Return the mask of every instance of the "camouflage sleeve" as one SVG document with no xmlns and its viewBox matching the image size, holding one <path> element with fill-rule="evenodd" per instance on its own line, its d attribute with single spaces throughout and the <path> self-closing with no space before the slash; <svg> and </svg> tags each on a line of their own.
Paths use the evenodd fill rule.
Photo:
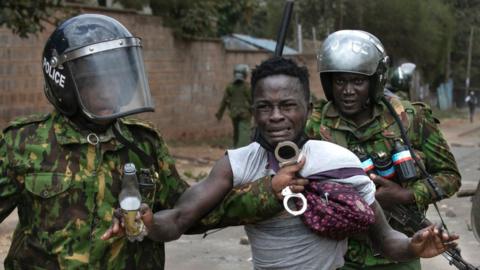
<svg viewBox="0 0 480 270">
<path fill-rule="evenodd" d="M 420 158 L 423 160 L 426 170 L 431 174 L 434 180 L 444 192 L 447 197 L 452 196 L 460 188 L 461 182 L 461 177 L 454 157 L 447 143 L 437 125 L 437 121 L 433 116 L 431 110 L 425 105 L 417 106 L 417 112 L 413 122 L 412 132 L 410 135 L 414 148 L 419 149 L 422 153 Z M 411 187 L 413 191 L 416 202 L 420 209 L 426 209 L 429 203 L 439 200 L 425 179 L 420 180 L 412 183 Z"/>
<path fill-rule="evenodd" d="M 170 156 L 167 146 L 161 138 L 159 144 L 157 147 L 156 146 L 160 172 L 159 173 L 160 182 L 158 189 L 155 195 L 154 211 L 173 208 L 178 199 L 189 186 L 189 184 L 181 178 L 176 168 L 174 159 Z"/>
<path fill-rule="evenodd" d="M 216 114 L 216 117 L 220 119 L 221 119 L 228 104 L 229 100 L 229 92 L 230 86 L 228 86 L 225 91 L 224 95 L 220 104 L 220 106 Z"/>
<path fill-rule="evenodd" d="M 282 210 L 283 206 L 273 193 L 271 185 L 271 177 L 267 176 L 245 185 L 234 188 L 224 199 L 221 203 L 186 233 L 201 233 L 213 228 L 217 228 L 255 223 L 256 222 L 270 218 Z"/>
<path fill-rule="evenodd" d="M 14 178 L 9 176 L 7 169 L 8 165 L 8 160 L 7 145 L 4 137 L 2 133 L 0 141 L 0 223 L 15 209 L 19 195 L 21 191 L 21 187 Z"/>
<path fill-rule="evenodd" d="M 325 100 L 321 99 L 315 103 L 313 109 L 312 113 L 308 119 L 306 124 L 305 131 L 306 135 L 310 138 L 320 140 L 322 139 L 322 134 L 320 134 L 321 130 L 320 127 L 322 115 L 321 114 L 323 109 L 327 102 Z"/>
</svg>

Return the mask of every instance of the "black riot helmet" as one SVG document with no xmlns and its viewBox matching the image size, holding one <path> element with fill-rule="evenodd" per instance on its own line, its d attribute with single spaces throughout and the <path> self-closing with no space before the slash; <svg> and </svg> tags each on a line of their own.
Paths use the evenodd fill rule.
<svg viewBox="0 0 480 270">
<path fill-rule="evenodd" d="M 111 120 L 122 116 L 154 110 L 142 59 L 140 39 L 135 37 L 118 21 L 108 16 L 93 14 L 84 14 L 67 19 L 51 34 L 44 48 L 42 62 L 45 81 L 45 93 L 49 101 L 63 114 L 69 117 L 81 113 L 91 120 Z"/>
<path fill-rule="evenodd" d="M 403 91 L 408 92 L 410 87 L 413 75 L 415 71 L 416 65 L 412 63 L 403 63 L 394 70 L 391 76 L 390 81 L 390 86 L 391 84 L 390 90 L 394 92 L 401 91 Z"/>
</svg>

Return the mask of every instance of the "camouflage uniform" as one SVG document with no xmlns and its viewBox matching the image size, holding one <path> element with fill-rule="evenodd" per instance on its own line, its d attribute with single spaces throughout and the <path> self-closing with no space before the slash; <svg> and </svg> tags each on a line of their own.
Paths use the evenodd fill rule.
<svg viewBox="0 0 480 270">
<path fill-rule="evenodd" d="M 5 264 L 5 269 L 164 269 L 164 243 L 148 240 L 130 243 L 123 237 L 103 241 L 99 238 L 110 227 L 114 209 L 119 206 L 117 198 L 121 187 L 122 166 L 127 162 L 133 162 L 137 168 L 149 168 L 136 154 L 117 141 L 111 128 L 98 136 L 100 141 L 96 146 L 87 142 L 87 134 L 77 130 L 67 118 L 57 112 L 45 115 L 38 115 L 16 120 L 7 127 L 0 142 L 0 221 L 4 220 L 14 209 L 18 209 L 19 220 Z M 178 175 L 174 163 L 160 134 L 149 125 L 143 122 L 129 119 L 119 119 L 119 128 L 127 140 L 136 141 L 137 145 L 158 161 L 159 172 L 150 167 L 156 188 L 142 199 L 156 211 L 173 207 L 178 198 L 188 186 Z M 225 201 L 204 220 L 202 224 L 222 226 L 222 216 L 228 214 L 227 222 L 240 224 L 258 220 L 260 216 L 268 217 L 282 209 L 271 190 L 270 179 L 266 178 L 257 185 L 232 191 Z M 241 220 L 243 214 L 250 218 Z"/>
<path fill-rule="evenodd" d="M 219 120 L 222 116 L 225 109 L 228 108 L 234 131 L 233 143 L 235 148 L 244 146 L 250 143 L 251 102 L 251 91 L 247 84 L 243 81 L 239 80 L 228 85 L 226 89 L 218 111 L 216 115 Z"/>
<path fill-rule="evenodd" d="M 356 126 L 353 122 L 341 116 L 332 102 L 322 101 L 315 105 L 313 114 L 307 123 L 306 131 L 309 137 L 333 142 L 351 150 L 360 146 L 365 152 L 370 154 L 382 151 L 390 154 L 392 149 L 395 138 L 401 138 L 400 129 L 387 109 L 384 104 L 377 104 L 374 110 L 372 118 L 360 127 Z M 430 109 L 424 103 L 412 103 L 395 99 L 391 99 L 392 104 L 407 130 L 407 134 L 417 155 L 421 158 L 427 170 L 445 192 L 448 197 L 452 195 L 460 188 L 460 175 L 454 157 L 450 151 L 447 143 L 437 126 L 438 120 L 433 117 Z M 375 254 L 367 243 L 360 240 L 350 239 L 347 253 L 345 258 L 348 265 L 357 266 L 349 269 L 360 269 L 364 266 L 382 265 L 393 263 Z M 402 185 L 412 190 L 416 201 L 416 206 L 420 211 L 425 212 L 429 204 L 437 200 L 433 192 L 423 178 Z M 402 231 L 410 236 L 414 231 L 401 227 L 391 219 L 390 224 L 396 229 Z M 410 269 L 391 265 L 384 269 Z M 412 265 L 419 264 L 418 260 L 414 260 Z M 417 167 L 417 176 L 420 174 Z"/>
</svg>

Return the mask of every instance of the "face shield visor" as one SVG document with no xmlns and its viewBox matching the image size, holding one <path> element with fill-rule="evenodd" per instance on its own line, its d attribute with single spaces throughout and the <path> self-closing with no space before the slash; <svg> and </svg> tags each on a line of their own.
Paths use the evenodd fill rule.
<svg viewBox="0 0 480 270">
<path fill-rule="evenodd" d="M 147 79 L 145 73 L 143 59 L 141 53 L 140 40 L 136 38 L 127 38 L 125 39 L 104 42 L 91 45 L 67 53 L 62 56 L 70 60 L 63 65 L 67 65 L 74 83 L 79 105 L 86 116 L 94 120 L 109 120 L 128 115 L 154 110 Z"/>
</svg>

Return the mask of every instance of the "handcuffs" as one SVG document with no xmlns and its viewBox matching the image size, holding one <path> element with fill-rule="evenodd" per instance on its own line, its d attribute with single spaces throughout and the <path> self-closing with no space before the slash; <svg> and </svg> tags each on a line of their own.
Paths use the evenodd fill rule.
<svg viewBox="0 0 480 270">
<path fill-rule="evenodd" d="M 298 147 L 296 144 L 290 141 L 279 142 L 274 151 L 275 157 L 279 163 L 279 167 L 282 167 L 295 164 L 301 160 L 302 156 Z M 287 186 L 280 192 L 284 196 L 283 201 L 283 205 L 287 212 L 294 216 L 302 215 L 306 210 L 307 206 L 307 202 L 305 196 L 301 193 L 293 193 L 289 186 Z M 299 198 L 302 202 L 302 206 L 300 210 L 293 210 L 288 206 L 288 201 L 293 198 Z"/>
</svg>

